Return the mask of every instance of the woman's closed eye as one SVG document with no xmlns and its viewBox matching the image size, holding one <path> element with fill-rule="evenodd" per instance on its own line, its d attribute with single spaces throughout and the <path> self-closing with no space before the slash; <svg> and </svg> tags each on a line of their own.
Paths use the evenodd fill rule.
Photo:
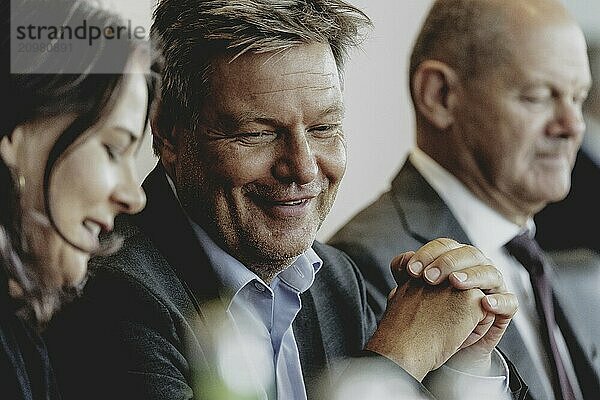
<svg viewBox="0 0 600 400">
<path fill-rule="evenodd" d="M 131 150 L 135 150 L 137 142 L 141 139 L 125 129 L 120 128 L 118 129 L 108 129 L 101 132 L 101 136 L 102 144 L 110 160 L 115 161 L 122 157 Z"/>
<path fill-rule="evenodd" d="M 117 161 L 126 153 L 128 149 L 128 145 L 123 145 L 106 142 L 103 145 L 103 146 L 108 156 L 111 161 Z"/>
</svg>

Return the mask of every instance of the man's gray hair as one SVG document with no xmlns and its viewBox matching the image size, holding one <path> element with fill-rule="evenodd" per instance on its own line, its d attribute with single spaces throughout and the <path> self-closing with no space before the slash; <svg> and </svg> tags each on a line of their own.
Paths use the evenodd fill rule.
<svg viewBox="0 0 600 400">
<path fill-rule="evenodd" d="M 283 52 L 297 45 L 312 43 L 329 43 L 341 75 L 349 49 L 361 43 L 363 30 L 371 25 L 370 19 L 359 9 L 341 0 L 160 0 L 156 9 L 150 35 L 162 56 L 162 87 L 161 100 L 153 128 L 160 130 L 160 136 L 169 136 L 176 129 L 195 131 L 200 123 L 200 112 L 206 99 L 210 94 L 211 63 L 222 56 L 232 60 L 245 53 Z M 155 153 L 159 153 L 162 145 L 161 140 L 154 140 Z"/>
</svg>

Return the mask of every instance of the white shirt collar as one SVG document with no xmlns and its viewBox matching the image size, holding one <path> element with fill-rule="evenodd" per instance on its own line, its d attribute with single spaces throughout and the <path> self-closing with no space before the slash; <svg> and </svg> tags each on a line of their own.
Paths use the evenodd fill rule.
<svg viewBox="0 0 600 400">
<path fill-rule="evenodd" d="M 522 227 L 509 220 L 478 198 L 459 180 L 419 148 L 414 148 L 409 156 L 410 161 L 417 170 L 439 195 L 449 208 L 474 245 L 479 248 L 486 254 L 491 250 L 496 250 L 503 247 L 506 243 L 525 229 L 529 229 L 534 232 L 535 226 L 531 217 L 527 222 L 526 226 Z"/>
</svg>

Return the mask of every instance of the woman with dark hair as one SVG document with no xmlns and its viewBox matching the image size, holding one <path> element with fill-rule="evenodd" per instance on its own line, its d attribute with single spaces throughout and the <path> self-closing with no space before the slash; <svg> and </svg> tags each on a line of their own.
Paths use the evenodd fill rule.
<svg viewBox="0 0 600 400">
<path fill-rule="evenodd" d="M 48 51 L 4 57 L 10 48 L 9 34 L 0 37 L 4 62 L 12 62 L 12 74 L 5 63 L 0 79 L 6 91 L 1 94 L 9 104 L 0 118 L 0 399 L 59 399 L 45 346 L 37 333 L 66 298 L 76 292 L 86 279 L 88 258 L 114 248 L 115 240 L 108 243 L 99 239 L 101 232 L 110 232 L 117 213 L 137 213 L 145 206 L 145 196 L 138 182 L 134 162 L 145 129 L 153 92 L 151 75 L 145 72 L 144 63 L 150 56 L 143 43 L 123 34 L 119 41 L 106 35 L 67 55 Z M 14 0 L 3 2 L 0 10 L 6 29 L 20 21 L 51 21 L 60 27 L 85 25 L 109 29 L 126 26 L 118 17 L 80 0 Z"/>
</svg>

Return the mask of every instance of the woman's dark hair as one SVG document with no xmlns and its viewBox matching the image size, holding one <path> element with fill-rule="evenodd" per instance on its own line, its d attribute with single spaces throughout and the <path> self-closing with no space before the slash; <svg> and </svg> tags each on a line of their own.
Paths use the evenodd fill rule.
<svg viewBox="0 0 600 400">
<path fill-rule="evenodd" d="M 100 36 L 92 49 L 89 45 L 86 51 L 71 52 L 68 56 L 50 52 L 40 52 L 23 64 L 29 70 L 12 74 L 10 68 L 11 56 L 17 56 L 10 53 L 11 23 L 20 18 L 35 20 L 37 16 L 53 15 L 58 25 L 67 21 L 86 21 L 88 26 L 105 27 L 126 27 L 125 23 L 115 14 L 100 9 L 83 0 L 12 0 L 2 2 L 0 10 L 3 21 L 1 43 L 3 62 L 1 79 L 5 91 L 0 95 L 5 97 L 4 104 L 8 104 L 0 119 L 0 139 L 12 133 L 16 127 L 27 122 L 64 115 L 74 115 L 75 119 L 61 134 L 50 151 L 44 172 L 44 196 L 46 216 L 54 229 L 64 240 L 73 245 L 58 229 L 51 215 L 49 189 L 53 168 L 69 148 L 90 128 L 100 123 L 111 111 L 118 97 L 127 64 L 136 53 L 144 54 L 150 58 L 147 42 L 136 40 L 129 36 L 106 43 L 110 39 Z M 19 184 L 7 165 L 0 158 L 0 279 L 0 284 L 13 279 L 24 292 L 23 299 L 15 309 L 27 313 L 40 322 L 46 321 L 60 304 L 64 291 L 60 288 L 47 287 L 42 271 L 30 249 L 27 236 L 22 229 L 23 216 L 19 204 Z M 148 114 L 154 97 L 155 74 L 148 73 Z M 110 60 L 110 74 L 100 70 L 105 60 Z"/>
</svg>

